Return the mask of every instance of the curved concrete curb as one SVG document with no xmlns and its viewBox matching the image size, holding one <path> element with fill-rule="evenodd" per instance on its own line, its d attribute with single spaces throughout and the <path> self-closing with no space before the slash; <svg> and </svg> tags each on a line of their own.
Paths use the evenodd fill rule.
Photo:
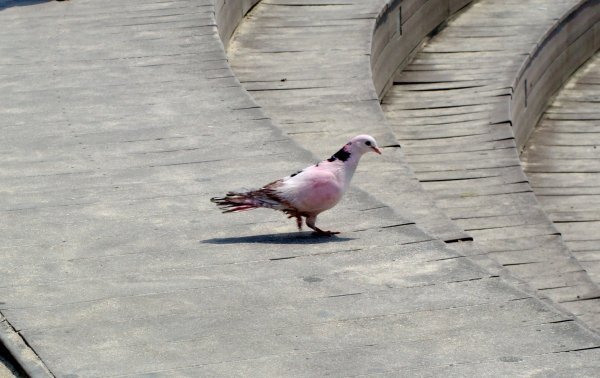
<svg viewBox="0 0 600 378">
<path fill-rule="evenodd" d="M 17 331 L 13 328 L 5 317 L 0 313 L 0 343 L 8 352 L 12 358 L 14 363 L 18 364 L 17 368 L 30 377 L 55 377 L 47 368 L 43 362 L 35 352 L 28 345 Z"/>
<path fill-rule="evenodd" d="M 372 77 L 377 95 L 381 99 L 392 85 L 395 75 L 403 69 L 411 60 L 428 34 L 444 23 L 460 10 L 474 1 L 472 0 L 429 0 L 425 1 L 405 0 L 388 0 L 387 4 L 382 8 L 376 20 L 371 41 L 371 59 Z"/>
<path fill-rule="evenodd" d="M 512 86 L 512 96 L 505 96 L 506 101 L 500 103 L 494 114 L 497 117 L 490 121 L 495 124 L 508 121 L 512 126 L 517 146 L 521 152 L 551 99 L 571 75 L 600 48 L 600 0 L 583 0 L 561 17 L 550 30 L 545 33 L 535 48 L 525 61 Z M 509 116 L 497 118 L 501 115 Z"/>
<path fill-rule="evenodd" d="M 225 49 L 226 50 L 229 44 L 229 42 L 241 20 L 260 0 L 237 0 L 233 1 L 221 0 L 215 0 L 214 6 L 215 8 L 215 16 L 218 32 Z"/>
</svg>

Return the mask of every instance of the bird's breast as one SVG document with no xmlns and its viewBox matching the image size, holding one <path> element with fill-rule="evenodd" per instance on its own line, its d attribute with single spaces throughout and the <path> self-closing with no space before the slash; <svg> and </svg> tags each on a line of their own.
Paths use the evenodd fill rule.
<svg viewBox="0 0 600 378">
<path fill-rule="evenodd" d="M 303 191 L 297 199 L 296 205 L 301 212 L 316 213 L 329 209 L 337 204 L 343 195 L 343 185 L 337 180 L 316 178 L 308 183 L 308 190 Z"/>
</svg>

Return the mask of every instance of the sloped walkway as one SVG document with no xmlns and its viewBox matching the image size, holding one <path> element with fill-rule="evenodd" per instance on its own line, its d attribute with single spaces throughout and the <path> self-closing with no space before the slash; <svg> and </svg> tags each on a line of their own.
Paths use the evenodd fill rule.
<svg viewBox="0 0 600 378">
<path fill-rule="evenodd" d="M 548 109 L 531 137 L 527 146 L 522 155 L 525 171 L 530 180 L 533 189 L 543 208 L 562 235 L 569 249 L 595 282 L 600 285 L 600 57 L 597 53 L 565 86 Z"/>
<path fill-rule="evenodd" d="M 558 19 L 581 2 L 534 0 L 522 1 L 482 0 L 460 15 L 432 39 L 396 79 L 395 84 L 383 100 L 383 108 L 395 135 L 403 146 L 407 160 L 422 184 L 435 198 L 436 205 L 473 237 L 476 248 L 500 263 L 513 274 L 528 282 L 542 294 L 561 304 L 596 328 L 600 330 L 600 290 L 570 253 L 558 231 L 540 206 L 521 167 L 513 132 L 508 124 L 491 125 L 494 110 L 512 91 L 511 87 L 526 59 Z"/>
<path fill-rule="evenodd" d="M 256 100 L 288 135 L 306 148 L 318 152 L 324 150 L 324 140 L 341 140 L 351 134 L 368 132 L 382 140 L 384 145 L 396 146 L 400 142 L 405 155 L 393 147 L 386 149 L 386 160 L 368 161 L 360 167 L 368 178 L 358 180 L 358 185 L 439 239 L 468 241 L 454 246 L 461 253 L 478 258 L 491 258 L 511 274 L 522 279 L 542 294 L 563 305 L 595 327 L 599 326 L 600 307 L 597 303 L 598 289 L 562 243 L 557 231 L 538 205 L 520 165 L 511 129 L 489 126 L 490 112 L 500 95 L 506 95 L 526 55 L 553 24 L 577 2 L 481 2 L 467 11 L 432 41 L 402 74 L 384 101 L 384 118 L 372 81 L 369 43 L 380 3 L 340 4 L 330 2 L 303 4 L 293 1 L 268 0 L 260 3 L 240 27 L 229 51 L 232 67 L 242 83 Z M 470 234 L 476 238 L 474 245 L 468 242 Z M 433 197 L 429 197 L 415 176 Z M 536 22 L 528 22 L 534 12 Z M 515 18 L 507 27 L 506 19 Z M 490 261 L 478 260 L 489 267 Z"/>
<path fill-rule="evenodd" d="M 397 163 L 404 160 L 397 146 L 397 141 L 386 124 L 371 77 L 370 42 L 376 17 L 388 1 L 382 0 L 352 3 L 324 1 L 316 2 L 265 0 L 255 7 L 251 14 L 240 26 L 228 49 L 232 68 L 242 84 L 282 130 L 295 141 L 318 156 L 325 156 L 333 139 L 337 144 L 345 143 L 349 136 L 368 133 L 374 136 L 385 152 L 381 158 L 361 164 L 357 173 L 356 185 L 372 194 L 391 207 L 402 210 L 399 214 L 416 222 L 431 234 L 443 240 L 461 240 L 469 237 L 438 210 L 432 200 L 428 197 L 406 165 Z"/>
<path fill-rule="evenodd" d="M 43 362 L 54 376 L 233 376 L 340 376 L 411 373 L 423 375 L 504 372 L 593 375 L 599 368 L 600 338 L 574 319 L 447 248 L 446 244 L 361 190 L 352 190 L 345 202 L 320 220 L 345 232 L 339 238 L 316 238 L 308 233 L 297 234 L 293 224 L 274 212 L 262 211 L 223 217 L 207 199 L 228 190 L 270 181 L 317 159 L 282 133 L 246 93 L 230 70 L 215 24 L 212 1 L 80 1 L 35 3 L 0 10 L 0 127 L 2 131 L 0 181 L 0 312 Z M 327 153 L 340 146 L 333 142 Z"/>
</svg>

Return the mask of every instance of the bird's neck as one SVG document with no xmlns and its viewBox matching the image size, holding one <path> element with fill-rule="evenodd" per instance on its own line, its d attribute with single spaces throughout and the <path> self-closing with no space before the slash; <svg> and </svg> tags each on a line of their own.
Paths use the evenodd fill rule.
<svg viewBox="0 0 600 378">
<path fill-rule="evenodd" d="M 345 187 L 349 186 L 350 183 L 358 165 L 361 155 L 355 153 L 350 156 L 347 160 L 343 161 L 336 161 L 339 165 L 338 174 L 342 182 L 343 180 Z"/>
<path fill-rule="evenodd" d="M 341 182 L 343 182 L 345 187 L 348 187 L 362 155 L 360 153 L 351 151 L 350 142 L 344 146 L 327 160 L 329 162 L 337 166 L 336 174 Z"/>
</svg>

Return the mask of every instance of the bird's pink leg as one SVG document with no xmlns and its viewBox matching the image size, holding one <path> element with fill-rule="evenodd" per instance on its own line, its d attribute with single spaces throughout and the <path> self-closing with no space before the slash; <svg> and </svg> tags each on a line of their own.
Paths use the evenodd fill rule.
<svg viewBox="0 0 600 378">
<path fill-rule="evenodd" d="M 341 233 L 340 232 L 332 231 L 326 231 L 319 229 L 321 228 L 316 227 L 316 220 L 317 216 L 316 215 L 313 215 L 306 217 L 306 222 L 307 226 L 314 230 L 316 234 L 321 235 L 327 236 L 331 236 L 337 234 Z"/>
<path fill-rule="evenodd" d="M 300 232 L 302 229 L 302 216 L 297 212 L 292 212 L 291 210 L 286 212 L 288 215 L 288 219 L 292 218 L 296 218 L 296 221 L 298 229 Z"/>
</svg>

